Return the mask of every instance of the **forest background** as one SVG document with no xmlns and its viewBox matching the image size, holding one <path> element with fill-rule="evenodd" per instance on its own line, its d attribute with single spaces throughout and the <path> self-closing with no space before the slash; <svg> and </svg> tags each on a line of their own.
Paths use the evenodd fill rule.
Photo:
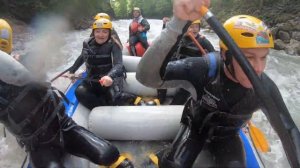
<svg viewBox="0 0 300 168">
<path fill-rule="evenodd" d="M 107 13 L 114 19 L 128 19 L 132 18 L 132 7 L 140 7 L 145 18 L 152 19 L 161 19 L 165 16 L 172 16 L 172 0 L 62 0 L 0 0 L 0 18 L 5 18 L 15 22 L 21 21 L 27 24 L 31 23 L 37 16 L 47 15 L 52 14 L 64 16 L 71 24 L 73 29 L 84 29 L 89 28 L 96 13 L 103 12 Z M 245 14 L 252 15 L 264 20 L 272 30 L 272 32 L 276 40 L 276 44 L 275 48 L 285 50 L 290 54 L 296 55 L 300 55 L 300 0 L 216 0 L 211 0 L 211 10 L 221 22 L 222 22 L 232 16 L 239 14 Z"/>
</svg>

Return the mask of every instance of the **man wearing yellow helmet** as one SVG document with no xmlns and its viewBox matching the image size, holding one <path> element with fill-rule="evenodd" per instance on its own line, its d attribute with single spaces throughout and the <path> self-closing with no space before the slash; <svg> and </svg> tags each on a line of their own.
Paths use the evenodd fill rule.
<svg viewBox="0 0 300 168">
<path fill-rule="evenodd" d="M 121 41 L 118 35 L 118 34 L 114 28 L 112 28 L 111 37 L 114 41 L 118 43 L 119 47 L 120 45 L 122 50 L 123 48 L 123 46 Z M 106 13 L 97 13 L 94 17 L 95 22 L 96 20 L 104 18 L 105 19 L 111 20 L 111 17 Z M 94 35 L 92 34 L 91 34 L 90 37 Z"/>
<path fill-rule="evenodd" d="M 143 47 L 146 49 L 149 47 L 148 40 L 147 42 L 147 37 L 146 33 L 150 30 L 150 25 L 146 19 L 144 18 L 143 17 L 141 13 L 141 9 L 137 7 L 134 7 L 133 10 L 133 19 L 129 26 L 129 42 L 131 53 L 136 56 L 136 51 L 135 47 L 136 43 L 141 42 Z"/>
<path fill-rule="evenodd" d="M 270 49 L 274 45 L 271 33 L 264 23 L 260 20 L 251 16 L 243 15 L 236 16 L 229 19 L 225 22 L 224 26 L 242 51 L 258 76 L 266 92 L 276 102 L 275 107 L 279 112 L 265 110 L 257 95 L 253 90 L 252 84 L 226 46 L 221 43 L 221 53 L 210 53 L 205 57 L 200 57 L 188 58 L 170 62 L 169 61 L 177 47 L 179 40 L 184 34 L 188 26 L 188 20 L 193 20 L 201 16 L 198 11 L 203 3 L 210 1 L 175 0 L 173 7 L 174 16 L 165 29 L 148 50 L 142 58 L 138 66 L 136 77 L 143 85 L 156 88 L 181 87 L 187 89 L 191 94 L 191 98 L 186 102 L 181 121 L 181 127 L 171 146 L 157 154 L 158 158 L 150 160 L 158 160 L 159 167 L 163 168 L 186 167 L 191 167 L 205 144 L 212 155 L 216 167 L 246 167 L 244 147 L 239 136 L 239 131 L 250 119 L 255 111 L 261 108 L 267 116 L 271 124 L 278 134 L 281 140 L 285 142 L 284 148 L 291 165 L 298 167 L 300 166 L 300 134 L 298 129 L 291 117 L 287 108 L 275 83 L 263 72 L 266 64 L 266 59 Z M 281 119 L 274 120 L 275 117 Z"/>
</svg>

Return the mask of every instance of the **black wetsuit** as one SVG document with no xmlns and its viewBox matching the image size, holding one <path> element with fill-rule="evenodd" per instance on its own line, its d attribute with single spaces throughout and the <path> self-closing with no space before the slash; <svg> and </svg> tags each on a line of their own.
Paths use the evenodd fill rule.
<svg viewBox="0 0 300 168">
<path fill-rule="evenodd" d="M 174 54 L 173 59 L 181 59 L 189 57 L 197 57 L 202 56 L 202 54 L 200 50 L 192 40 L 188 36 L 184 36 L 180 42 L 178 48 L 178 50 Z M 198 34 L 195 38 L 202 47 L 206 52 L 207 53 L 216 51 L 215 50 L 213 46 L 210 42 L 210 41 L 205 38 L 205 37 Z"/>
<path fill-rule="evenodd" d="M 181 121 L 182 125 L 171 147 L 158 154 L 160 156 L 159 163 L 160 167 L 165 168 L 178 167 L 191 167 L 196 158 L 201 151 L 204 145 L 208 145 L 208 149 L 212 154 L 216 164 L 221 167 L 245 167 L 245 154 L 243 146 L 238 133 L 239 129 L 245 125 L 255 111 L 262 107 L 259 100 L 252 89 L 247 89 L 227 78 L 224 73 L 223 64 L 218 53 L 210 53 L 208 57 L 199 57 L 189 58 L 171 62 L 166 67 L 162 67 L 162 71 L 165 72 L 163 78 L 165 81 L 172 80 L 186 80 L 190 82 L 196 90 L 197 96 L 197 100 L 190 98 L 185 105 Z M 288 125 L 288 129 L 298 129 L 292 121 L 290 114 L 285 106 L 277 87 L 271 79 L 267 75 L 263 73 L 260 78 L 267 92 L 272 98 L 276 99 L 278 108 L 281 109 L 282 114 L 269 114 L 276 115 L 282 115 L 282 122 Z M 277 124 L 270 121 L 271 125 Z M 299 140 L 295 139 L 295 145 Z M 298 134 L 290 134 L 294 136 Z"/>
<path fill-rule="evenodd" d="M 97 106 L 107 105 L 114 104 L 115 98 L 122 90 L 122 83 L 125 75 L 125 71 L 123 65 L 122 57 L 122 53 L 120 47 L 115 43 L 110 40 L 105 43 L 100 45 L 96 42 L 94 36 L 83 42 L 83 47 L 81 55 L 77 59 L 71 68 L 69 73 L 74 73 L 84 62 L 87 69 L 87 79 L 83 81 L 81 85 L 78 86 L 75 93 L 79 101 L 85 106 L 91 109 Z M 113 85 L 109 87 L 102 87 L 98 81 L 102 76 L 110 76 L 114 81 Z"/>
<path fill-rule="evenodd" d="M 174 54 L 173 59 L 181 59 L 191 57 L 196 57 L 203 56 L 200 50 L 192 40 L 187 36 L 185 36 L 180 42 L 178 51 Z M 173 105 L 180 105 L 184 104 L 187 100 L 189 98 L 190 94 L 189 92 L 183 89 L 179 89 L 177 93 L 175 95 L 171 103 Z M 198 34 L 195 38 L 198 42 L 203 48 L 206 52 L 207 53 L 212 52 L 216 51 L 215 50 L 212 44 L 203 36 L 201 36 Z"/>
<path fill-rule="evenodd" d="M 190 57 L 199 57 L 203 56 L 200 50 L 196 45 L 188 36 L 184 36 L 179 43 L 177 51 L 174 54 L 171 59 L 171 60 L 175 60 L 182 59 Z M 180 88 L 176 93 L 171 103 L 171 105 L 183 105 L 187 100 L 190 96 L 189 92 L 185 90 Z M 198 34 L 195 38 L 198 42 L 203 48 L 206 52 L 207 53 L 212 52 L 216 51 L 215 50 L 212 44 L 205 37 Z M 162 89 L 158 89 L 158 98 L 163 100 L 166 95 L 166 90 Z"/>
<path fill-rule="evenodd" d="M 191 94 L 191 99 L 185 105 L 181 121 L 182 125 L 170 148 L 159 153 L 159 164 L 161 168 L 184 167 L 191 167 L 195 159 L 206 143 L 208 145 L 218 166 L 240 167 L 245 166 L 243 154 L 243 150 L 238 134 L 238 130 L 250 119 L 253 112 L 257 109 L 261 109 L 266 115 L 270 123 L 279 136 L 288 159 L 292 167 L 300 167 L 300 132 L 292 119 L 276 85 L 267 75 L 263 73 L 260 78 L 263 87 L 270 98 L 274 101 L 277 112 L 273 111 L 267 111 L 261 103 L 260 98 L 253 90 L 244 88 L 241 85 L 230 80 L 224 75 L 223 67 L 224 63 L 220 58 L 219 53 L 214 53 L 204 57 L 193 57 L 171 62 L 169 62 L 177 48 L 182 36 L 185 34 L 191 22 L 185 21 L 174 16 L 168 24 L 166 29 L 161 34 L 140 60 L 136 74 L 136 79 L 144 85 L 149 87 L 158 88 L 168 88 L 181 87 L 187 89 Z M 201 167 L 201 165 L 195 165 L 195 167 Z"/>
<path fill-rule="evenodd" d="M 63 157 L 65 153 L 69 153 L 81 157 L 88 159 L 96 164 L 109 166 L 119 158 L 119 152 L 116 147 L 107 141 L 94 135 L 94 134 L 82 127 L 77 125 L 74 121 L 65 114 L 65 108 L 62 99 L 58 97 L 56 92 L 47 84 L 43 83 L 30 83 L 21 87 L 10 85 L 0 81 L 0 120 L 5 126 L 17 139 L 20 144 L 25 146 L 27 152 L 30 156 L 31 166 L 35 168 L 59 168 L 63 167 Z"/>
</svg>

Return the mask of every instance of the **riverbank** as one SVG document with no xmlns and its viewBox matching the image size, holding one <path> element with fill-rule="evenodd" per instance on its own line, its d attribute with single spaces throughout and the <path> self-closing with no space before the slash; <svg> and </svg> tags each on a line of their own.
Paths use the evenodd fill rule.
<svg viewBox="0 0 300 168">
<path fill-rule="evenodd" d="M 300 56 L 300 0 L 275 0 L 271 2 L 270 0 L 259 0 L 248 2 L 243 1 L 245 0 L 230 0 L 226 1 L 212 0 L 212 5 L 211 9 L 218 19 L 222 22 L 234 15 L 242 14 L 246 14 L 255 16 L 265 21 L 268 26 L 271 27 L 272 31 L 275 41 L 275 50 L 284 50 L 287 54 Z M 75 15 L 67 15 L 68 20 L 71 26 L 70 27 L 77 30 L 89 28 L 93 21 L 93 18 L 90 13 L 86 12 L 86 14 L 83 14 L 79 17 Z M 8 21 L 11 23 L 14 30 L 14 38 L 19 40 L 14 40 L 14 44 L 15 48 L 22 48 L 22 45 L 18 37 L 20 33 L 27 34 L 28 28 L 27 24 L 16 19 L 14 19 L 18 17 L 13 17 L 8 17 Z M 13 16 L 12 13 L 7 12 L 8 16 Z M 204 27 L 207 27 L 204 22 Z M 19 38 L 22 39 L 28 39 L 26 38 Z"/>
</svg>

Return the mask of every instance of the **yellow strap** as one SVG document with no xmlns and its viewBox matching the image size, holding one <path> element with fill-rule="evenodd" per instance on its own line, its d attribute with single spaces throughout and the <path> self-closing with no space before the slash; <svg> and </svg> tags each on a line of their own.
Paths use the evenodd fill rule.
<svg viewBox="0 0 300 168">
<path fill-rule="evenodd" d="M 116 168 L 127 158 L 125 157 L 121 155 L 120 155 L 117 161 L 115 162 L 110 166 L 108 167 L 111 168 Z"/>
<path fill-rule="evenodd" d="M 158 158 L 155 154 L 151 153 L 150 155 L 149 153 L 149 157 L 151 160 L 156 166 L 157 168 L 158 166 Z"/>
<path fill-rule="evenodd" d="M 135 100 L 134 103 L 134 105 L 137 105 L 139 103 L 141 103 L 139 102 L 143 99 L 142 98 L 138 96 Z"/>
<path fill-rule="evenodd" d="M 157 104 L 155 105 L 160 105 L 160 101 L 161 100 L 157 99 L 152 100 Z"/>
</svg>

